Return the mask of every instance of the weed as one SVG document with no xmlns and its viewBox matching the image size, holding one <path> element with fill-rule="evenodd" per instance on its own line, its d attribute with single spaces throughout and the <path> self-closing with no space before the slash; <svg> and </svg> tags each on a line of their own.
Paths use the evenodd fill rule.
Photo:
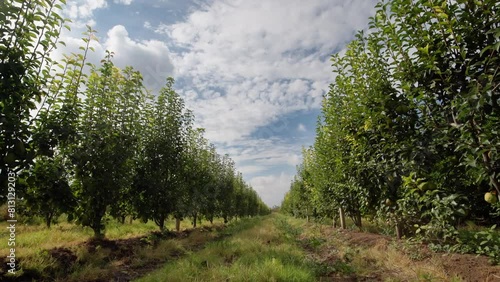
<svg viewBox="0 0 500 282">
<path fill-rule="evenodd" d="M 320 237 L 312 237 L 304 240 L 303 243 L 304 247 L 310 249 L 317 251 L 321 246 L 322 244 L 326 242 L 326 240 Z"/>
</svg>

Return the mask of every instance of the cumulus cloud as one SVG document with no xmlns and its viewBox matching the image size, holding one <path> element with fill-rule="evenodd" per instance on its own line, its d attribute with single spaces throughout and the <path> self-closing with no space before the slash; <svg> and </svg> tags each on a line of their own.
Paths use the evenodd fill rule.
<svg viewBox="0 0 500 282">
<path fill-rule="evenodd" d="M 108 31 L 107 35 L 107 39 L 105 43 L 106 49 L 115 53 L 114 57 L 114 61 L 117 66 L 122 67 L 130 65 L 141 71 L 146 85 L 156 90 L 162 87 L 165 83 L 167 77 L 172 75 L 174 67 L 169 57 L 170 51 L 164 42 L 156 40 L 135 41 L 129 37 L 128 33 L 125 27 L 121 25 L 117 25 Z"/>
<path fill-rule="evenodd" d="M 252 186 L 255 191 L 260 195 L 262 200 L 269 206 L 280 205 L 282 200 L 285 193 L 289 190 L 291 181 L 294 177 L 291 175 L 283 172 L 278 175 L 260 176 L 252 178 L 249 182 Z"/>
<path fill-rule="evenodd" d="M 172 45 L 183 47 L 183 51 L 172 54 L 172 60 L 176 68 L 176 76 L 190 78 L 192 89 L 185 89 L 201 94 L 187 103 L 194 111 L 202 126 L 206 128 L 208 137 L 215 142 L 231 143 L 240 140 L 259 127 L 274 121 L 280 116 L 294 111 L 319 108 L 322 96 L 328 88 L 331 78 L 331 63 L 326 59 L 333 53 L 343 48 L 346 42 L 353 38 L 354 31 L 365 28 L 376 1 L 357 0 L 347 1 L 318 0 L 305 2 L 300 0 L 252 1 L 229 1 L 215 0 L 203 8 L 192 12 L 184 21 L 171 25 L 162 24 L 156 27 L 156 32 L 168 36 Z M 211 86 L 220 89 L 217 97 L 210 96 Z"/>
<path fill-rule="evenodd" d="M 283 140 L 277 139 L 256 139 L 239 142 L 239 146 L 231 146 L 220 148 L 223 152 L 228 153 L 237 164 L 243 164 L 248 163 L 260 166 L 265 169 L 275 166 L 283 165 L 294 166 L 300 163 L 301 146 L 297 144 L 289 144 Z"/>
<path fill-rule="evenodd" d="M 187 63 L 181 71 L 194 71 L 198 74 L 207 74 L 214 70 L 219 71 L 222 77 L 251 77 L 260 76 L 268 78 L 276 78 L 287 77 L 320 79 L 325 77 L 323 70 L 330 67 L 317 61 L 320 56 L 328 56 L 340 48 L 352 37 L 355 30 L 364 28 L 375 2 L 363 0 L 353 1 L 342 1 L 320 0 L 306 2 L 299 0 L 288 0 L 262 1 L 215 1 L 203 10 L 193 12 L 186 21 L 171 25 L 159 25 L 158 32 L 167 34 L 179 45 L 191 48 L 190 55 L 203 59 L 204 63 L 199 69 Z M 297 64 L 299 62 L 309 65 Z"/>
<path fill-rule="evenodd" d="M 295 111 L 319 107 L 322 98 L 321 92 L 315 93 L 310 86 L 305 87 L 303 92 L 287 92 L 287 90 L 294 81 L 271 81 L 259 79 L 248 79 L 241 82 L 229 83 L 222 88 L 222 93 L 208 89 L 209 85 L 197 87 L 182 93 L 191 93 L 190 97 L 184 95 L 189 107 L 193 109 L 201 126 L 207 129 L 206 133 L 208 138 L 213 141 L 228 144 L 235 144 L 249 137 L 256 129 L 264 127 L 264 133 L 268 132 L 270 136 L 284 133 L 285 125 L 267 125 L 279 119 L 282 114 Z M 195 95 L 192 93 L 200 93 Z"/>
<path fill-rule="evenodd" d="M 265 167 L 256 165 L 238 165 L 238 171 L 242 173 L 242 174 L 246 176 L 254 174 L 259 173 L 265 170 Z"/>
<path fill-rule="evenodd" d="M 67 17 L 73 21 L 73 27 L 83 27 L 86 25 L 94 26 L 95 22 L 92 18 L 95 10 L 107 8 L 108 4 L 106 0 L 74 0 L 70 1 L 67 1 L 66 7 L 63 10 L 63 14 Z"/>
<path fill-rule="evenodd" d="M 168 47 L 164 42 L 156 40 L 135 40 L 129 37 L 128 32 L 125 27 L 121 25 L 116 25 L 107 32 L 104 42 L 91 41 L 91 45 L 96 51 L 87 53 L 87 61 L 94 64 L 99 65 L 100 60 L 104 58 L 106 49 L 114 53 L 113 62 L 116 66 L 123 68 L 127 66 L 132 66 L 137 70 L 141 71 L 144 80 L 144 84 L 150 89 L 157 90 L 164 86 L 167 77 L 173 75 L 174 67 L 169 56 L 170 52 Z M 60 39 L 66 43 L 67 46 L 56 49 L 52 56 L 58 60 L 62 59 L 63 54 L 80 53 L 79 47 L 85 45 L 81 38 L 76 37 L 72 34 L 64 34 Z"/>
</svg>

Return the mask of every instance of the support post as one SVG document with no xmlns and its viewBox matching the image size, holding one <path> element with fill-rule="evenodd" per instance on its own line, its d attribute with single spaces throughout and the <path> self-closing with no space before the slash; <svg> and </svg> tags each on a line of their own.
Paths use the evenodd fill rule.
<svg viewBox="0 0 500 282">
<path fill-rule="evenodd" d="M 340 221 L 341 227 L 342 229 L 346 229 L 346 227 L 345 216 L 344 211 L 342 207 L 340 207 L 339 210 Z"/>
</svg>

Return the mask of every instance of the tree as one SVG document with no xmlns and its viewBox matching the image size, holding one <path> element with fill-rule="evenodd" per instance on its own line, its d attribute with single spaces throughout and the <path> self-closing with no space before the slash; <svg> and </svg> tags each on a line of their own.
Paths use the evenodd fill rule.
<svg viewBox="0 0 500 282">
<path fill-rule="evenodd" d="M 163 231 L 165 221 L 169 215 L 176 211 L 176 204 L 181 193 L 183 161 L 182 154 L 185 149 L 184 136 L 186 127 L 191 121 L 191 116 L 189 112 L 185 112 L 184 103 L 180 96 L 173 89 L 174 80 L 169 78 L 165 87 L 160 92 L 152 110 L 148 112 L 149 123 L 143 132 L 144 146 L 140 158 L 137 175 L 134 181 L 134 193 L 139 197 L 136 205 L 139 215 L 145 220 L 152 219 Z"/>
<path fill-rule="evenodd" d="M 132 187 L 132 183 L 136 173 L 139 156 L 137 148 L 141 145 L 140 140 L 144 128 L 141 122 L 141 116 L 146 108 L 147 98 L 147 94 L 142 83 L 142 76 L 140 72 L 136 71 L 131 67 L 127 67 L 122 71 L 123 79 L 118 80 L 118 92 L 120 96 L 117 102 L 115 115 L 114 119 L 117 123 L 116 128 L 122 137 L 122 142 L 116 147 L 126 159 L 124 170 L 128 171 L 121 180 L 119 187 L 119 198 L 117 202 L 111 205 L 110 214 L 124 223 L 126 216 L 136 217 L 136 213 L 133 203 L 134 194 Z"/>
<path fill-rule="evenodd" d="M 357 223 L 361 224 L 360 215 L 390 220 L 397 226 L 398 235 L 422 233 L 429 238 L 448 240 L 457 235 L 456 227 L 460 220 L 476 216 L 493 218 L 490 214 L 495 207 L 471 204 L 483 200 L 484 192 L 499 191 L 498 136 L 499 94 L 498 82 L 499 20 L 499 7 L 497 1 L 456 1 L 392 0 L 380 2 L 376 7 L 376 15 L 370 19 L 370 33 L 359 32 L 347 48 L 345 54 L 332 56 L 335 78 L 323 103 L 322 112 L 313 149 L 304 152 L 304 159 L 291 190 L 284 202 L 288 210 L 313 203 L 319 216 L 331 213 L 339 206 Z"/>
<path fill-rule="evenodd" d="M 46 94 L 47 89 L 43 87 L 51 79 L 50 71 L 54 63 L 49 56 L 52 50 L 56 47 L 60 31 L 64 21 L 59 14 L 63 1 L 2 1 L 0 5 L 0 20 L 1 24 L 0 33 L 1 40 L 0 45 L 0 161 L 0 194 L 5 195 L 8 170 L 21 171 L 29 165 L 35 156 L 31 145 L 32 129 L 32 118 L 29 113 L 37 108 L 37 103 L 41 103 Z"/>
<path fill-rule="evenodd" d="M 219 192 L 217 196 L 217 205 L 220 211 L 220 216 L 224 219 L 224 223 L 228 223 L 234 214 L 235 197 L 234 182 L 234 163 L 227 154 L 222 157 L 221 165 L 222 163 L 222 168 L 220 176 L 221 181 L 219 188 Z"/>
<path fill-rule="evenodd" d="M 25 198 L 27 210 L 23 212 L 31 216 L 40 215 L 44 218 L 47 227 L 49 228 L 56 218 L 63 213 L 68 213 L 72 211 L 76 203 L 68 182 L 68 178 L 66 174 L 66 169 L 60 160 L 46 157 L 41 157 L 36 160 L 31 176 L 33 180 L 27 192 Z"/>
<path fill-rule="evenodd" d="M 76 180 L 73 184 L 78 203 L 75 215 L 81 224 L 92 228 L 96 237 L 102 237 L 104 228 L 103 218 L 110 206 L 119 203 L 123 189 L 131 179 L 131 167 L 133 152 L 130 148 L 134 143 L 135 135 L 129 136 L 127 132 L 122 131 L 124 126 L 132 126 L 133 120 L 125 121 L 117 118 L 123 114 L 118 107 L 122 104 L 122 99 L 130 99 L 130 95 L 125 95 L 120 87 L 126 79 L 133 83 L 140 83 L 141 81 L 133 76 L 123 76 L 120 70 L 111 63 L 112 55 L 109 51 L 100 68 L 93 68 L 88 79 L 85 99 L 79 126 L 78 141 L 73 150 L 71 157 L 74 163 Z"/>
</svg>

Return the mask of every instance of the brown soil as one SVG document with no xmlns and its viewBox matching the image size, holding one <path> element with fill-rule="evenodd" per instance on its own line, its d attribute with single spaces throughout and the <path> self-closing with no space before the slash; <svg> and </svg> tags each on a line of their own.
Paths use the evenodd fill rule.
<svg viewBox="0 0 500 282">
<path fill-rule="evenodd" d="M 481 256 L 472 255 L 464 254 L 449 254 L 451 255 L 438 254 L 443 265 L 445 270 L 450 274 L 457 274 L 467 281 L 473 282 L 494 281 L 500 281 L 500 266 L 492 266 L 489 262 L 487 257 Z"/>
<path fill-rule="evenodd" d="M 50 256 L 56 260 L 63 270 L 64 269 L 68 269 L 76 262 L 77 258 L 77 257 L 70 249 L 64 248 L 56 248 L 54 249 L 53 249 L 48 252 Z"/>
<path fill-rule="evenodd" d="M 419 263 L 423 263 L 436 264 L 441 266 L 449 277 L 457 275 L 461 277 L 464 281 L 479 282 L 488 281 L 486 282 L 500 281 L 500 266 L 490 264 L 488 257 L 465 254 L 456 254 L 436 253 L 431 251 L 423 244 L 418 246 L 419 252 L 423 258 L 419 259 Z M 332 228 L 327 228 L 321 233 L 328 237 L 337 234 L 352 247 L 364 247 L 375 248 L 381 250 L 386 250 L 391 243 L 402 244 L 402 242 L 390 237 L 382 235 L 348 230 L 340 230 Z M 322 262 L 326 262 L 330 265 L 335 265 L 338 261 L 343 259 L 338 257 L 333 246 L 325 245 L 315 252 L 316 259 Z M 361 277 L 340 276 L 337 274 L 332 273 L 327 277 L 323 277 L 322 281 L 383 281 L 382 277 L 387 275 L 377 275 L 376 273 L 371 276 Z M 306 246 L 306 250 L 313 251 Z"/>
</svg>

